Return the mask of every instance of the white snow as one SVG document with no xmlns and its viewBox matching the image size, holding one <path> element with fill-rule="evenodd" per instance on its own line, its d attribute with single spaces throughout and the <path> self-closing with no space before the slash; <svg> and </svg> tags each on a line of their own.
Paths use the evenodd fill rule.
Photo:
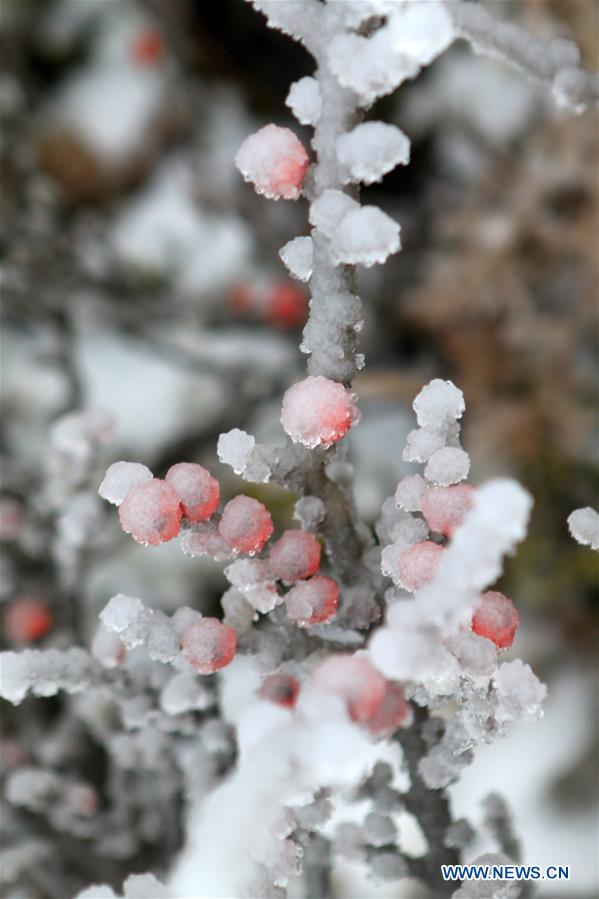
<svg viewBox="0 0 599 899">
<path fill-rule="evenodd" d="M 362 264 L 367 267 L 384 263 L 388 256 L 400 250 L 400 225 L 376 206 L 365 206 L 358 209 L 350 211 L 342 220 L 332 240 L 331 252 L 334 262 L 348 264 Z"/>
<path fill-rule="evenodd" d="M 141 463 L 122 461 L 118 461 L 109 466 L 101 483 L 98 492 L 101 497 L 114 505 L 119 506 L 123 501 L 128 493 L 135 485 L 152 479 L 153 475 L 149 468 Z"/>
<path fill-rule="evenodd" d="M 361 123 L 351 131 L 343 134 L 336 141 L 337 158 L 345 175 L 344 180 L 371 184 L 381 180 L 384 175 L 392 170 L 398 165 L 408 165 L 410 157 L 410 141 L 398 127 L 378 121 Z"/>
<path fill-rule="evenodd" d="M 317 124 L 320 118 L 321 106 L 321 99 L 320 90 L 318 82 L 315 78 L 307 76 L 300 79 L 292 84 L 286 100 L 286 104 L 291 110 L 300 123 L 313 126 Z"/>
<path fill-rule="evenodd" d="M 311 277 L 313 268 L 313 243 L 311 237 L 307 236 L 301 236 L 291 240 L 280 249 L 279 254 L 282 260 L 293 277 L 302 281 L 307 281 Z"/>
<path fill-rule="evenodd" d="M 569 530 L 574 539 L 579 543 L 583 545 L 590 546 L 594 551 L 599 549 L 599 513 L 591 507 L 586 507 L 573 511 L 570 515 L 567 520 Z"/>
</svg>

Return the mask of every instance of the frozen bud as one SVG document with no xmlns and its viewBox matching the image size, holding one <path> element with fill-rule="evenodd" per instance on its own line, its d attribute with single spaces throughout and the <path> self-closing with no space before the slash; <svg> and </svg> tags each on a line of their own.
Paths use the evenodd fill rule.
<svg viewBox="0 0 599 899">
<path fill-rule="evenodd" d="M 301 236 L 291 240 L 283 246 L 279 252 L 279 255 L 292 276 L 302 281 L 307 281 L 311 276 L 313 268 L 313 243 L 311 237 L 305 236 Z"/>
<path fill-rule="evenodd" d="M 406 511 L 413 512 L 421 510 L 421 498 L 427 482 L 419 475 L 409 475 L 401 480 L 398 484 L 395 493 L 395 502 L 398 507 Z"/>
<path fill-rule="evenodd" d="M 292 84 L 286 100 L 286 104 L 291 110 L 301 124 L 315 126 L 318 122 L 320 117 L 321 107 L 321 98 L 319 85 L 317 80 L 312 77 L 304 77 Z"/>
<path fill-rule="evenodd" d="M 399 164 L 408 165 L 410 157 L 410 141 L 398 127 L 378 121 L 371 121 L 359 125 L 351 131 L 337 138 L 336 147 L 337 158 L 345 175 L 344 180 L 369 184 L 380 181 L 385 174 L 391 171 Z"/>
<path fill-rule="evenodd" d="M 430 427 L 434 429 L 438 429 L 448 422 L 460 419 L 465 409 L 464 394 L 450 381 L 444 381 L 440 379 L 434 379 L 422 389 L 413 402 L 413 408 L 416 413 L 418 424 L 422 427 Z"/>
<path fill-rule="evenodd" d="M 446 487 L 432 487 L 424 492 L 421 501 L 422 512 L 431 530 L 448 536 L 452 535 L 454 531 L 462 522 L 466 514 L 473 507 L 475 495 L 475 488 L 469 485 L 457 485 Z"/>
<path fill-rule="evenodd" d="M 218 506 L 220 498 L 220 486 L 217 480 L 201 465 L 193 463 L 179 463 L 172 466 L 168 471 L 165 478 L 177 495 L 181 502 L 185 516 L 193 524 L 204 521 L 212 516 Z"/>
<path fill-rule="evenodd" d="M 327 189 L 310 205 L 309 220 L 312 225 L 322 231 L 327 237 L 332 238 L 342 221 L 349 212 L 361 209 L 359 203 L 346 194 L 339 190 Z"/>
<path fill-rule="evenodd" d="M 267 294 L 265 301 L 266 306 L 265 311 L 267 321 L 276 328 L 280 330 L 286 330 L 300 326 L 305 322 L 308 309 L 307 298 L 302 290 L 290 282 L 280 282 L 272 285 Z"/>
<path fill-rule="evenodd" d="M 316 668 L 313 674 L 313 684 L 323 690 L 341 697 L 346 703 L 349 716 L 354 722 L 367 723 L 375 716 L 383 701 L 386 688 L 386 681 L 373 667 L 365 656 L 356 653 L 352 655 L 342 654 L 330 656 Z"/>
<path fill-rule="evenodd" d="M 123 530 L 141 544 L 155 546 L 172 539 L 180 532 L 182 513 L 179 497 L 172 486 L 163 480 L 153 479 L 138 484 L 131 489 L 119 507 L 119 517 Z"/>
<path fill-rule="evenodd" d="M 235 160 L 237 167 L 246 181 L 253 183 L 257 193 L 262 194 L 271 199 L 298 199 L 308 166 L 308 158 L 305 148 L 293 132 L 289 129 L 270 124 L 247 138 L 240 147 Z"/>
<path fill-rule="evenodd" d="M 594 550 L 599 550 L 599 514 L 592 507 L 586 507 L 573 511 L 567 519 L 569 530 L 574 539 L 580 544 L 589 546 Z"/>
<path fill-rule="evenodd" d="M 297 529 L 285 531 L 279 540 L 273 545 L 268 558 L 271 571 L 276 578 L 288 584 L 311 577 L 318 571 L 321 555 L 321 546 L 317 539 L 310 533 Z"/>
<path fill-rule="evenodd" d="M 331 621 L 335 616 L 337 610 L 339 598 L 339 589 L 337 583 L 328 577 L 316 576 L 308 580 L 298 582 L 284 597 L 288 615 L 301 627 L 308 627 L 315 624 L 322 624 Z"/>
<path fill-rule="evenodd" d="M 404 461 L 424 463 L 434 454 L 445 446 L 445 439 L 443 435 L 427 428 L 417 428 L 410 432 L 407 437 L 406 446 L 403 451 L 402 456 Z"/>
<path fill-rule="evenodd" d="M 152 480 L 153 476 L 149 468 L 140 463 L 118 461 L 109 466 L 97 492 L 102 498 L 119 507 L 132 488 L 141 483 Z"/>
<path fill-rule="evenodd" d="M 401 247 L 400 238 L 400 225 L 376 206 L 364 206 L 350 212 L 344 217 L 334 235 L 331 250 L 333 261 L 337 264 L 361 264 L 367 267 L 384 263 L 388 256 L 399 251 Z"/>
<path fill-rule="evenodd" d="M 529 666 L 518 659 L 511 662 L 500 665 L 493 679 L 498 701 L 496 717 L 500 722 L 507 722 L 516 719 L 528 721 L 541 717 L 542 713 L 541 706 L 547 692 L 547 688 L 534 674 Z"/>
<path fill-rule="evenodd" d="M 261 551 L 273 532 L 273 525 L 271 517 L 265 506 L 256 499 L 243 495 L 239 495 L 226 504 L 218 528 L 219 532 L 226 544 L 235 551 L 252 555 Z"/>
<path fill-rule="evenodd" d="M 46 603 L 40 600 L 30 597 L 23 596 L 14 600 L 8 607 L 3 617 L 4 632 L 9 642 L 22 645 L 28 644 L 39 640 L 49 632 L 53 625 L 53 617 Z"/>
<path fill-rule="evenodd" d="M 370 717 L 367 723 L 368 730 L 377 737 L 388 737 L 399 727 L 411 724 L 413 717 L 413 713 L 404 695 L 403 689 L 397 684 L 387 680 L 382 701 L 375 713 Z"/>
<path fill-rule="evenodd" d="M 104 667 L 110 669 L 118 667 L 124 660 L 126 651 L 125 646 L 117 634 L 108 630 L 101 624 L 97 629 L 91 643 L 91 654 Z"/>
<path fill-rule="evenodd" d="M 138 618 L 144 610 L 144 606 L 141 599 L 122 594 L 118 594 L 111 598 L 99 616 L 100 619 L 106 628 L 113 633 L 120 634 L 127 630 Z"/>
<path fill-rule="evenodd" d="M 359 413 L 352 394 L 341 384 L 321 376 L 309 376 L 288 388 L 283 399 L 281 419 L 284 430 L 293 441 L 312 448 L 319 446 L 327 448 L 344 436 L 352 425 L 359 420 Z"/>
<path fill-rule="evenodd" d="M 432 454 L 424 471 L 425 478 L 437 485 L 446 486 L 458 483 L 467 478 L 470 468 L 470 461 L 468 453 L 458 447 L 443 447 Z"/>
<path fill-rule="evenodd" d="M 444 551 L 443 547 L 431 541 L 423 541 L 413 545 L 401 555 L 399 562 L 399 577 L 404 587 L 411 592 L 417 590 L 434 577 L 442 555 Z"/>
<path fill-rule="evenodd" d="M 520 623 L 520 616 L 511 599 L 496 591 L 489 591 L 481 595 L 480 601 L 475 610 L 472 620 L 472 629 L 474 633 L 491 641 L 500 649 L 505 649 L 511 646 Z"/>
<path fill-rule="evenodd" d="M 300 687 L 298 680 L 289 674 L 283 672 L 279 672 L 274 674 L 267 676 L 262 683 L 258 691 L 258 695 L 262 698 L 286 708 L 292 708 L 296 702 Z"/>
<path fill-rule="evenodd" d="M 363 828 L 366 841 L 371 846 L 379 847 L 388 844 L 394 843 L 397 837 L 397 829 L 395 824 L 391 817 L 377 812 L 371 812 L 365 817 Z"/>
<path fill-rule="evenodd" d="M 223 624 L 215 618 L 206 617 L 199 620 L 190 626 L 185 632 L 181 640 L 182 651 L 185 658 L 193 668 L 201 674 L 207 675 L 213 673 L 229 664 L 235 656 L 237 643 L 235 630 Z"/>
</svg>

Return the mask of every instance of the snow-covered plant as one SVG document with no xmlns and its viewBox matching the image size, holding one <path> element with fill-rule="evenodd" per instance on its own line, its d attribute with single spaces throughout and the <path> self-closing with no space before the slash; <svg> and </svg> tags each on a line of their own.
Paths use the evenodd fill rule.
<svg viewBox="0 0 599 899">
<path fill-rule="evenodd" d="M 222 597 L 221 620 L 183 605 L 169 616 L 126 594 L 113 595 L 100 613 L 98 630 L 89 649 L 67 648 L 2 654 L 2 696 L 11 702 L 68 691 L 76 718 L 87 723 L 110 757 L 114 808 L 97 810 L 92 789 L 27 768 L 9 781 L 9 801 L 44 814 L 66 833 L 78 828 L 107 845 L 134 839 L 128 828 L 135 814 L 151 833 L 161 798 L 184 790 L 190 802 L 186 847 L 163 887 L 152 875 L 131 876 L 124 884 L 124 896 L 284 896 L 287 885 L 303 877 L 302 896 L 328 897 L 335 855 L 366 861 L 374 879 L 417 878 L 431 897 L 472 895 L 441 879 L 440 864 L 457 862 L 473 836 L 469 822 L 454 820 L 445 789 L 470 761 L 477 744 L 499 738 L 513 722 L 539 718 L 546 689 L 521 659 L 504 660 L 520 625 L 516 604 L 496 588 L 504 560 L 525 537 L 532 500 L 525 490 L 509 478 L 469 484 L 470 460 L 459 439 L 465 396 L 450 380 L 433 379 L 413 402 L 417 426 L 409 435 L 402 459 L 423 466 L 421 473 L 404 476 L 383 506 L 374 534 L 357 516 L 344 440 L 361 418 L 351 382 L 366 362 L 358 349 L 363 310 L 356 290 L 356 266 L 376 266 L 401 249 L 401 226 L 376 205 L 360 205 L 359 188 L 410 162 L 410 139 L 396 126 L 363 118 L 374 102 L 411 80 L 461 36 L 479 52 L 498 56 L 549 85 L 560 102 L 577 111 L 596 98 L 597 83 L 580 68 L 577 48 L 563 40 L 540 44 L 512 25 L 496 22 L 479 3 L 410 0 L 253 0 L 270 24 L 302 43 L 315 60 L 314 74 L 291 85 L 286 103 L 300 123 L 314 128 L 310 150 L 291 129 L 270 123 L 245 139 L 235 159 L 243 178 L 268 199 L 307 200 L 310 232 L 286 243 L 279 253 L 292 276 L 310 284 L 310 310 L 300 349 L 308 356 L 306 377 L 288 387 L 281 401 L 281 443 L 264 446 L 238 427 L 219 436 L 218 458 L 250 484 L 276 484 L 294 493 L 297 527 L 277 534 L 268 507 L 242 492 L 223 504 L 218 480 L 199 463 L 180 461 L 159 478 L 138 462 L 114 461 L 101 481 L 99 496 L 116 506 L 123 531 L 150 548 L 177 538 L 185 555 L 222 561 L 230 586 Z M 498 859 L 515 856 L 507 814 L 498 796 L 486 800 Z M 85 466 L 87 441 L 81 422 L 65 422 L 53 438 Z M 581 509 L 570 517 L 571 532 L 583 543 L 597 544 L 596 513 Z M 396 823 L 400 812 L 418 821 L 427 848 L 412 853 Z M 149 794 L 139 809 L 122 805 L 127 779 L 144 772 Z M 111 888 L 95 885 L 78 897 L 115 897 Z M 28 627 L 43 627 L 40 610 L 28 609 Z M 508 895 L 500 883 L 494 896 Z"/>
</svg>

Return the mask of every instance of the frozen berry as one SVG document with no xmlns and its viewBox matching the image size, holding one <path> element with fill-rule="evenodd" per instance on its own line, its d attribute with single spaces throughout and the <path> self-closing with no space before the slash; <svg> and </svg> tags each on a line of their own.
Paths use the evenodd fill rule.
<svg viewBox="0 0 599 899">
<path fill-rule="evenodd" d="M 182 511 L 179 497 L 171 485 L 162 480 L 152 479 L 138 484 L 131 489 L 119 508 L 119 517 L 123 530 L 128 533 L 139 543 L 155 546 L 172 539 L 178 534 L 181 526 Z"/>
<path fill-rule="evenodd" d="M 284 430 L 293 441 L 312 448 L 319 446 L 326 448 L 342 438 L 353 424 L 359 420 L 359 413 L 351 393 L 342 384 L 321 376 L 310 376 L 291 386 L 286 392 L 283 399 L 281 419 Z"/>
<path fill-rule="evenodd" d="M 265 678 L 258 691 L 259 696 L 286 708 L 292 708 L 296 702 L 300 687 L 298 680 L 289 674 L 282 672 L 278 672 Z"/>
<path fill-rule="evenodd" d="M 266 318 L 273 326 L 282 330 L 295 328 L 305 323 L 307 312 L 307 303 L 305 293 L 293 284 L 288 282 L 281 282 L 273 285 L 268 292 L 266 299 Z"/>
<path fill-rule="evenodd" d="M 4 627 L 7 638 L 11 643 L 24 644 L 36 641 L 46 635 L 53 625 L 53 618 L 46 604 L 40 600 L 28 597 L 20 597 L 13 602 L 6 611 L 4 617 Z"/>
<path fill-rule="evenodd" d="M 284 597 L 288 615 L 301 627 L 308 627 L 312 625 L 328 622 L 334 618 L 338 606 L 339 590 L 337 583 L 328 577 L 316 576 L 308 580 L 298 582 Z"/>
<path fill-rule="evenodd" d="M 269 554 L 269 566 L 275 578 L 290 584 L 302 579 L 310 578 L 318 571 L 321 557 L 321 547 L 319 542 L 311 533 L 297 529 L 285 531 L 281 537 L 272 547 Z"/>
<path fill-rule="evenodd" d="M 208 675 L 230 664 L 236 653 L 237 644 L 236 633 L 234 629 L 222 623 L 215 618 L 201 618 L 186 629 L 181 640 L 183 655 L 193 668 L 201 674 Z"/>
<path fill-rule="evenodd" d="M 470 485 L 465 484 L 445 487 L 432 487 L 424 492 L 421 499 L 421 506 L 422 512 L 431 530 L 450 536 L 461 523 L 466 513 L 473 505 L 476 489 Z"/>
<path fill-rule="evenodd" d="M 401 582 L 407 590 L 413 591 L 418 589 L 433 578 L 444 550 L 441 546 L 431 541 L 422 541 L 413 545 L 402 554 L 399 561 L 399 574 Z"/>
<path fill-rule="evenodd" d="M 162 60 L 165 51 L 163 38 L 158 31 L 151 29 L 146 29 L 138 34 L 133 41 L 131 48 L 131 53 L 134 61 L 141 66 L 154 66 Z"/>
<path fill-rule="evenodd" d="M 511 646 L 520 623 L 520 616 L 511 599 L 499 592 L 489 591 L 481 595 L 479 604 L 474 613 L 472 620 L 472 629 L 477 635 L 490 639 L 499 649 L 505 649 Z"/>
<path fill-rule="evenodd" d="M 211 517 L 218 506 L 220 498 L 220 486 L 217 480 L 201 465 L 193 463 L 179 463 L 172 466 L 166 474 L 165 479 L 175 491 L 180 500 L 186 517 L 193 524 L 204 521 Z"/>
<path fill-rule="evenodd" d="M 265 506 L 256 499 L 244 495 L 240 495 L 226 503 L 218 528 L 220 534 L 227 545 L 236 551 L 252 555 L 261 551 L 273 532 L 273 525 L 271 517 Z"/>
<path fill-rule="evenodd" d="M 269 124 L 247 138 L 240 147 L 235 160 L 238 168 L 245 180 L 253 183 L 257 193 L 262 194 L 271 199 L 298 199 L 308 166 L 308 157 L 304 146 L 290 129 Z"/>
</svg>

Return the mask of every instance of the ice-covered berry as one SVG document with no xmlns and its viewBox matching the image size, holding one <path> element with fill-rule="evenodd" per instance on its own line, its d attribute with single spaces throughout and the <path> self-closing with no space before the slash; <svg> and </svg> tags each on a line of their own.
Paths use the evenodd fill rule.
<svg viewBox="0 0 599 899">
<path fill-rule="evenodd" d="M 218 528 L 220 534 L 227 545 L 236 551 L 252 555 L 261 551 L 273 532 L 273 525 L 271 517 L 265 506 L 256 499 L 243 495 L 239 495 L 228 502 L 224 509 Z"/>
<path fill-rule="evenodd" d="M 351 393 L 342 384 L 321 376 L 309 376 L 288 388 L 283 399 L 281 419 L 284 430 L 293 441 L 312 448 L 319 446 L 327 448 L 344 436 L 352 425 L 359 420 L 359 413 Z"/>
<path fill-rule="evenodd" d="M 313 675 L 313 683 L 321 689 L 339 696 L 347 703 L 348 714 L 352 720 L 363 723 L 368 722 L 378 711 L 384 698 L 386 687 L 385 679 L 369 662 L 367 658 L 359 654 L 341 654 L 331 656 L 319 665 Z"/>
<path fill-rule="evenodd" d="M 295 328 L 301 325 L 305 322 L 307 314 L 307 302 L 305 293 L 293 284 L 288 282 L 280 282 L 272 285 L 266 296 L 266 318 L 268 322 L 278 329 L 285 330 Z"/>
<path fill-rule="evenodd" d="M 421 510 L 431 530 L 450 536 L 461 523 L 465 515 L 473 505 L 475 493 L 475 488 L 470 485 L 463 484 L 445 487 L 433 487 L 424 491 L 421 500 Z"/>
<path fill-rule="evenodd" d="M 141 66 L 154 66 L 162 60 L 165 50 L 163 38 L 159 32 L 153 29 L 146 29 L 137 34 L 132 43 L 131 48 L 131 54 L 135 63 Z"/>
<path fill-rule="evenodd" d="M 284 672 L 277 672 L 277 673 L 267 676 L 262 683 L 258 691 L 259 696 L 286 708 L 292 708 L 296 702 L 300 687 L 299 681 L 291 675 Z"/>
<path fill-rule="evenodd" d="M 285 531 L 281 537 L 273 546 L 269 554 L 269 567 L 274 577 L 286 583 L 292 584 L 299 580 L 310 578 L 318 571 L 321 557 L 321 547 L 319 542 L 311 533 L 297 529 Z"/>
<path fill-rule="evenodd" d="M 443 547 L 431 541 L 422 541 L 413 545 L 402 554 L 399 561 L 399 576 L 402 584 L 410 592 L 418 589 L 433 578 L 444 550 Z"/>
<path fill-rule="evenodd" d="M 339 589 L 337 583 L 330 578 L 322 576 L 316 576 L 306 580 L 298 582 L 285 596 L 285 602 L 288 615 L 301 627 L 307 627 L 317 624 L 326 623 L 333 619 L 337 610 L 339 598 Z"/>
<path fill-rule="evenodd" d="M 153 476 L 149 468 L 141 463 L 118 461 L 109 466 L 100 485 L 98 492 L 101 497 L 111 503 L 118 506 L 122 503 L 131 489 L 138 484 L 147 481 L 152 480 Z"/>
<path fill-rule="evenodd" d="M 290 129 L 269 124 L 247 138 L 240 147 L 235 160 L 237 167 L 246 181 L 253 183 L 257 193 L 262 194 L 271 199 L 298 199 L 308 166 L 308 157 L 304 146 Z"/>
<path fill-rule="evenodd" d="M 201 674 L 208 675 L 228 665 L 234 658 L 237 646 L 236 631 L 232 628 L 223 624 L 215 618 L 207 617 L 200 619 L 188 627 L 182 636 L 181 645 L 184 657 L 194 669 Z"/>
<path fill-rule="evenodd" d="M 380 737 L 390 735 L 400 726 L 409 724 L 413 718 L 411 709 L 405 698 L 403 689 L 397 684 L 387 680 L 382 701 L 372 716 L 369 717 L 366 723 L 369 731 L 373 734 Z"/>
<path fill-rule="evenodd" d="M 520 616 L 511 599 L 499 592 L 489 591 L 482 595 L 472 618 L 472 629 L 475 634 L 490 640 L 500 649 L 506 649 L 511 646 L 520 623 Z"/>
<path fill-rule="evenodd" d="M 177 463 L 168 470 L 165 479 L 175 491 L 180 500 L 185 515 L 190 522 L 194 524 L 204 521 L 211 517 L 218 506 L 220 498 L 220 486 L 218 481 L 201 465 L 194 463 Z"/>
<path fill-rule="evenodd" d="M 30 597 L 22 596 L 11 603 L 4 615 L 4 631 L 8 640 L 15 644 L 26 644 L 37 641 L 47 634 L 53 625 L 53 617 L 47 606 L 43 601 Z"/>
<path fill-rule="evenodd" d="M 155 546 L 172 539 L 180 532 L 182 513 L 180 500 L 172 486 L 165 481 L 156 478 L 138 484 L 131 489 L 119 508 L 119 517 L 123 530 L 128 533 L 139 543 Z"/>
</svg>

